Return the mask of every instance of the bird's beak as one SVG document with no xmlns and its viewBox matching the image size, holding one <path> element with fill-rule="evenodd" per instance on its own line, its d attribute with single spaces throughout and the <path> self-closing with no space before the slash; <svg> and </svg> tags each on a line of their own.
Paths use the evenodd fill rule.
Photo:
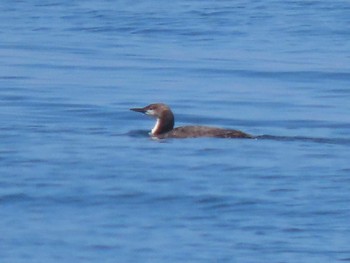
<svg viewBox="0 0 350 263">
<path fill-rule="evenodd" d="M 142 113 L 146 113 L 147 111 L 147 109 L 143 108 L 132 108 L 129 110 Z"/>
</svg>

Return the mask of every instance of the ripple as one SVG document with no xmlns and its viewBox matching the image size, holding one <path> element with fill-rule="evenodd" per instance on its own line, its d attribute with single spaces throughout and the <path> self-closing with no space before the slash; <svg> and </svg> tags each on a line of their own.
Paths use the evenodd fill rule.
<svg viewBox="0 0 350 263">
<path fill-rule="evenodd" d="M 292 141 L 301 142 L 307 142 L 325 144 L 331 144 L 347 146 L 350 145 L 350 139 L 338 138 L 321 138 L 313 137 L 293 136 L 283 136 L 265 135 L 261 135 L 256 137 L 258 140 L 261 139 L 274 140 L 279 141 L 294 142 Z"/>
</svg>

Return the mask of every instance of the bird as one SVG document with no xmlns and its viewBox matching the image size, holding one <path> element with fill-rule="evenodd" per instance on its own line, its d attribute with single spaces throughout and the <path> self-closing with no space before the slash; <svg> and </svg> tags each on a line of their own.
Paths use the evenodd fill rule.
<svg viewBox="0 0 350 263">
<path fill-rule="evenodd" d="M 238 130 L 213 127 L 205 126 L 183 126 L 174 128 L 175 120 L 174 115 L 169 106 L 163 103 L 154 103 L 141 108 L 130 108 L 131 111 L 139 112 L 150 116 L 156 119 L 156 123 L 152 130 L 151 129 L 150 135 L 158 139 L 177 138 L 197 138 L 202 137 L 225 138 L 245 138 L 250 139 L 255 137 L 244 132 Z"/>
</svg>

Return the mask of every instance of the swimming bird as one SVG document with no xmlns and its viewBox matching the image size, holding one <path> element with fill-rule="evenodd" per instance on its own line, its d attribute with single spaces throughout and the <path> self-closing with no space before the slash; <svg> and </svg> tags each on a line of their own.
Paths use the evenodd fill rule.
<svg viewBox="0 0 350 263">
<path fill-rule="evenodd" d="M 130 110 L 137 112 L 143 113 L 157 119 L 156 123 L 150 134 L 154 137 L 159 139 L 172 138 L 190 138 L 205 137 L 228 138 L 254 138 L 253 136 L 238 130 L 218 128 L 214 127 L 202 126 L 185 126 L 174 128 L 174 124 L 175 120 L 174 115 L 170 108 L 166 104 L 162 103 L 155 103 L 149 105 L 142 108 L 131 108 Z"/>
</svg>

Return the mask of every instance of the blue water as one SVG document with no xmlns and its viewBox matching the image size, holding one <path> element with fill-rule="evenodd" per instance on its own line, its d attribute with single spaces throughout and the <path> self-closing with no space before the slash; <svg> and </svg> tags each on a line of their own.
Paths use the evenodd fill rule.
<svg viewBox="0 0 350 263">
<path fill-rule="evenodd" d="M 0 3 L 0 251 L 1 262 L 291 262 L 350 262 L 350 256 L 350 18 L 350 5 L 348 1 L 335 0 L 257 1 L 248 0 L 232 1 L 111 1 L 107 0 L 69 1 L 15 1 L 5 0 Z M 165 102 L 171 106 L 176 116 L 177 125 L 198 124 L 239 129 L 261 137 L 253 140 L 211 138 L 157 141 L 149 138 L 147 134 L 154 124 L 153 120 L 128 109 L 143 106 L 155 102 Z"/>
</svg>

